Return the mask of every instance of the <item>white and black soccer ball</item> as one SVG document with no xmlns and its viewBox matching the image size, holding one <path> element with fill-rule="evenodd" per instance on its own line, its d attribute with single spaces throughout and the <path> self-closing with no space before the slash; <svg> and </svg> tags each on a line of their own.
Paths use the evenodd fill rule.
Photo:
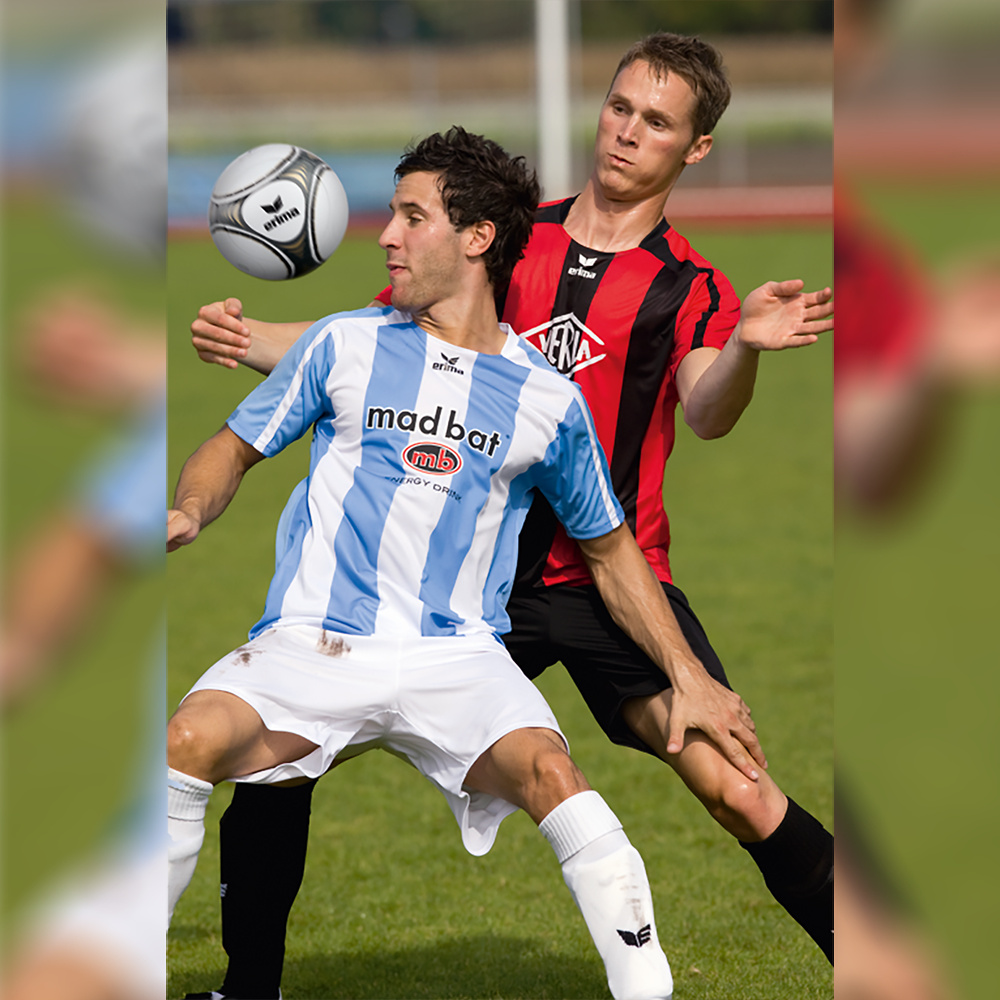
<svg viewBox="0 0 1000 1000">
<path fill-rule="evenodd" d="M 242 272 L 267 280 L 281 280 L 302 276 L 316 269 L 335 252 L 345 233 L 349 214 L 346 193 L 336 173 L 318 156 L 292 144 L 269 144 L 252 148 L 232 161 L 217 179 L 211 195 L 208 220 L 212 239 L 223 256 Z"/>
</svg>

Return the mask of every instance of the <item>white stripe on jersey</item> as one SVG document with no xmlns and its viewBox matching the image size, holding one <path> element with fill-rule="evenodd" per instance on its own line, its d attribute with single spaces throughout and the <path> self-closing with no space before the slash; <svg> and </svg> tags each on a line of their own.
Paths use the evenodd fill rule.
<svg viewBox="0 0 1000 1000">
<path fill-rule="evenodd" d="M 548 366 L 542 355 L 510 333 L 501 355 L 482 355 L 434 338 L 399 312 L 389 309 L 336 315 L 312 327 L 229 419 L 232 430 L 267 454 L 276 453 L 315 423 L 309 476 L 304 497 L 297 491 L 280 522 L 289 535 L 277 545 L 279 556 L 263 616 L 251 635 L 275 624 L 309 624 L 349 634 L 444 635 L 507 629 L 504 605 L 516 564 L 517 536 L 534 487 L 541 488 L 573 537 L 597 537 L 623 522 L 590 418 L 578 389 Z"/>
</svg>

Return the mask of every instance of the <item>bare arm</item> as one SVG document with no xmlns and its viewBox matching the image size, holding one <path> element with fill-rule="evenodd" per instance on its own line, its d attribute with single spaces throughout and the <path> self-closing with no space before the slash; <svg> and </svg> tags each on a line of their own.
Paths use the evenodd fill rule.
<svg viewBox="0 0 1000 1000">
<path fill-rule="evenodd" d="M 754 765 L 767 766 L 748 708 L 739 696 L 714 680 L 694 655 L 682 633 L 663 590 L 627 527 L 623 525 L 596 539 L 578 541 L 592 577 L 614 620 L 668 676 L 674 689 L 667 745 L 667 753 L 679 753 L 683 747 L 685 733 L 688 728 L 699 729 L 712 739 L 735 766 L 754 781 L 759 777 Z"/>
<path fill-rule="evenodd" d="M 803 282 L 798 279 L 781 282 L 769 282 L 748 294 L 742 305 L 740 321 L 723 350 L 706 347 L 694 349 L 680 363 L 676 378 L 678 393 L 686 421 L 699 437 L 708 439 L 723 436 L 732 429 L 752 398 L 760 352 L 781 350 L 816 343 L 819 334 L 833 329 L 831 292 L 829 288 L 810 293 L 802 293 Z"/>
<path fill-rule="evenodd" d="M 246 471 L 264 457 L 226 426 L 198 448 L 183 467 L 175 493 L 173 508 L 167 512 L 167 551 L 171 552 L 183 545 L 193 542 L 202 528 L 219 516 L 233 498 Z"/>
<path fill-rule="evenodd" d="M 191 326 L 192 344 L 202 361 L 236 369 L 240 363 L 266 376 L 313 321 L 271 323 L 244 317 L 240 299 L 229 298 L 222 302 L 215 302 L 201 307 Z"/>
</svg>

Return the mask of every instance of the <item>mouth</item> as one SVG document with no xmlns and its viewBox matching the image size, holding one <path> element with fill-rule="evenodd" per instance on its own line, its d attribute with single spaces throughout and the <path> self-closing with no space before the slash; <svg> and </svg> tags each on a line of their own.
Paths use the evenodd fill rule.
<svg viewBox="0 0 1000 1000">
<path fill-rule="evenodd" d="M 386 263 L 386 267 L 389 272 L 390 277 L 394 278 L 405 271 L 405 267 L 397 262 L 387 261 Z"/>
<path fill-rule="evenodd" d="M 615 166 L 631 166 L 633 162 L 615 153 L 609 153 L 608 158 L 611 164 Z"/>
</svg>

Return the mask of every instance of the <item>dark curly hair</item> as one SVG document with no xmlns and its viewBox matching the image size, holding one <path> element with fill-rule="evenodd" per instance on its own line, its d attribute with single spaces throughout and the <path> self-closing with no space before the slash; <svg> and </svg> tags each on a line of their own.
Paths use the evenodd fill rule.
<svg viewBox="0 0 1000 1000">
<path fill-rule="evenodd" d="M 636 61 L 646 61 L 660 80 L 672 72 L 682 78 L 691 87 L 697 102 L 692 113 L 693 140 L 712 132 L 730 102 L 731 90 L 720 52 L 710 44 L 696 37 L 659 31 L 642 39 L 631 46 L 622 57 L 612 79 L 612 84 L 622 70 Z"/>
<path fill-rule="evenodd" d="M 502 295 L 508 287 L 514 267 L 521 258 L 530 235 L 540 195 L 540 190 L 534 171 L 528 168 L 524 157 L 512 157 L 496 142 L 453 125 L 446 133 L 436 133 L 407 148 L 395 171 L 396 180 L 416 171 L 437 174 L 443 204 L 454 227 L 459 231 L 483 221 L 492 221 L 496 230 L 495 239 L 482 257 L 495 295 Z"/>
</svg>

